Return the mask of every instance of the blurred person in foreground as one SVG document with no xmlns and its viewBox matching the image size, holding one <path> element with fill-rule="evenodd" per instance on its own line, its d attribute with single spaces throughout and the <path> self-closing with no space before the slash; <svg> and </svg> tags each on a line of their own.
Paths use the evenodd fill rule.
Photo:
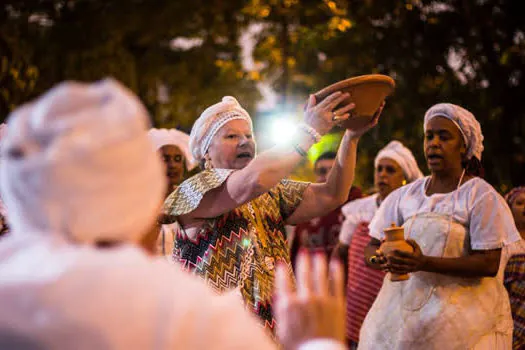
<svg viewBox="0 0 525 350">
<path fill-rule="evenodd" d="M 133 94 L 112 79 L 92 84 L 62 83 L 38 99 L 15 110 L 9 118 L 7 135 L 2 142 L 1 192 L 10 210 L 12 232 L 0 243 L 0 298 L 2 305 L 0 316 L 0 349 L 275 349 L 275 345 L 251 315 L 243 309 L 237 299 L 215 295 L 202 281 L 147 253 L 153 249 L 158 230 L 156 221 L 166 188 L 163 166 L 147 136 L 148 118 L 145 108 Z M 288 349 L 312 348 L 341 349 L 342 317 L 331 318 L 343 311 L 340 265 L 333 265 L 333 294 L 326 293 L 328 282 L 323 261 L 315 261 L 313 272 L 307 258 L 303 258 L 306 267 L 296 293 L 284 287 L 276 292 L 277 313 L 281 320 L 280 338 Z M 228 322 L 222 322 L 225 311 L 229 315 Z M 289 319 L 297 314 L 313 316 Z M 332 313 L 329 318 L 324 309 Z"/>
</svg>

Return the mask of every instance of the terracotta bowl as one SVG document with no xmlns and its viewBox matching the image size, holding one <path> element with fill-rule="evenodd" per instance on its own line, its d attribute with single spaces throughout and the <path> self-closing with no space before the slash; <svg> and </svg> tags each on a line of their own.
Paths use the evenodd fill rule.
<svg viewBox="0 0 525 350">
<path fill-rule="evenodd" d="M 344 128 L 357 129 L 366 125 L 372 119 L 375 112 L 380 106 L 387 96 L 391 95 L 395 87 L 395 82 L 391 77 L 384 75 L 374 74 L 350 78 L 331 85 L 315 93 L 317 104 L 331 94 L 337 91 L 348 92 L 351 96 L 338 106 L 339 107 L 353 101 L 356 105 L 350 118 L 340 126 Z"/>
</svg>

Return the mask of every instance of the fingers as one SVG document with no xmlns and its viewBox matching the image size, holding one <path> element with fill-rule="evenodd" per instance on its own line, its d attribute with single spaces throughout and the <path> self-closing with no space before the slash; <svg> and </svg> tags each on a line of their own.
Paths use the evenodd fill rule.
<svg viewBox="0 0 525 350">
<path fill-rule="evenodd" d="M 334 110 L 337 106 L 350 96 L 350 94 L 346 93 L 342 93 L 339 91 L 330 95 L 326 98 L 320 103 L 319 103 L 318 107 L 324 110 L 330 111 Z"/>
<path fill-rule="evenodd" d="M 314 279 L 314 289 L 317 294 L 321 296 L 327 296 L 329 291 L 328 280 L 328 275 L 327 271 L 328 269 L 327 262 L 326 258 L 324 254 L 315 254 L 313 258 L 313 264 L 314 270 L 313 268 L 315 278 Z"/>
<path fill-rule="evenodd" d="M 370 123 L 370 125 L 371 127 L 376 125 L 378 122 L 382 112 L 385 106 L 386 102 L 384 100 L 382 103 L 376 112 L 375 112 L 373 117 Z"/>
<path fill-rule="evenodd" d="M 349 117 L 350 119 L 350 113 L 346 113 L 342 115 L 334 114 L 337 116 L 337 120 L 332 120 L 337 123 L 340 123 L 348 119 Z"/>
<path fill-rule="evenodd" d="M 330 262 L 330 273 L 331 287 L 332 295 L 340 301 L 344 301 L 345 296 L 344 289 L 344 270 L 342 265 L 339 260 L 335 259 Z"/>
<path fill-rule="evenodd" d="M 388 257 L 388 263 L 392 266 L 410 266 L 414 264 L 414 261 L 411 259 L 409 259 L 401 257 L 394 255 Z"/>
<path fill-rule="evenodd" d="M 293 292 L 292 282 L 289 275 L 288 271 L 288 267 L 282 263 L 278 263 L 276 268 L 275 281 L 275 292 L 279 300 L 288 299 Z"/>
<path fill-rule="evenodd" d="M 394 259 L 398 257 L 405 258 L 414 258 L 414 254 L 413 252 L 409 252 L 397 250 L 393 250 L 395 251 L 392 251 L 392 256 L 389 258 L 394 258 Z"/>
<path fill-rule="evenodd" d="M 307 103 L 306 110 L 308 110 L 312 108 L 316 105 L 316 98 L 314 94 L 310 95 Z"/>
<path fill-rule="evenodd" d="M 306 298 L 310 295 L 313 288 L 313 282 L 311 276 L 311 272 L 312 268 L 310 258 L 308 254 L 304 252 L 299 252 L 297 260 L 297 293 L 300 298 Z"/>
<path fill-rule="evenodd" d="M 346 93 L 343 93 L 338 96 L 338 97 L 327 104 L 326 108 L 331 111 L 333 110 L 346 99 L 350 97 L 350 94 Z"/>
<path fill-rule="evenodd" d="M 327 97 L 317 105 L 318 108 L 327 109 L 328 109 L 332 110 L 337 104 L 333 107 L 332 108 L 328 108 L 332 103 L 341 97 L 342 93 L 339 91 L 333 93 Z"/>
<path fill-rule="evenodd" d="M 346 113 L 354 109 L 356 105 L 354 105 L 356 104 L 352 102 L 339 109 L 333 112 L 337 115 L 341 115 Z"/>
<path fill-rule="evenodd" d="M 414 251 L 416 251 L 420 250 L 420 248 L 416 241 L 412 239 L 409 239 L 405 241 L 412 247 Z"/>
</svg>

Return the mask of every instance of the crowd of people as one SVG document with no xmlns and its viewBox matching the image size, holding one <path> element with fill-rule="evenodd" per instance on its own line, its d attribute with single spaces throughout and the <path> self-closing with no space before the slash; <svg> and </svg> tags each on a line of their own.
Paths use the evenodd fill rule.
<svg viewBox="0 0 525 350">
<path fill-rule="evenodd" d="M 374 161 L 374 193 L 366 196 L 354 185 L 359 138 L 379 122 L 384 102 L 367 125 L 358 129 L 346 129 L 338 150 L 320 155 L 313 165 L 315 184 L 287 179 L 321 137 L 351 117 L 355 104 L 347 102 L 348 93 L 336 92 L 321 101 L 310 95 L 295 138 L 258 154 L 251 116 L 234 97 L 228 96 L 203 111 L 188 135 L 174 129 L 151 129 L 147 112 L 138 98 L 118 82 L 108 79 L 92 84 L 65 82 L 12 112 L 1 132 L 0 157 L 0 183 L 2 227 L 0 242 L 0 297 L 4 302 L 0 318 L 0 349 L 244 349 L 525 349 L 525 187 L 517 187 L 503 197 L 482 178 L 483 133 L 475 116 L 463 107 L 443 102 L 430 107 L 424 116 L 423 147 L 429 175 L 425 177 L 411 151 L 398 140 L 387 140 Z M 402 226 L 411 251 L 382 252 L 385 227 Z M 391 281 L 392 274 L 410 274 L 407 281 Z"/>
</svg>

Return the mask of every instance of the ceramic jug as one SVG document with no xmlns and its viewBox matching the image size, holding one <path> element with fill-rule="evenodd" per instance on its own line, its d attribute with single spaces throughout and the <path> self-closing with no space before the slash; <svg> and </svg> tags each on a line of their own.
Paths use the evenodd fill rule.
<svg viewBox="0 0 525 350">
<path fill-rule="evenodd" d="M 413 250 L 412 246 L 407 243 L 404 237 L 404 227 L 399 227 L 394 223 L 389 227 L 384 229 L 385 237 L 385 241 L 381 245 L 379 249 L 387 258 L 391 252 L 395 250 L 410 252 L 414 251 Z M 390 277 L 391 281 L 402 281 L 410 279 L 408 274 L 397 274 L 391 273 Z"/>
</svg>

